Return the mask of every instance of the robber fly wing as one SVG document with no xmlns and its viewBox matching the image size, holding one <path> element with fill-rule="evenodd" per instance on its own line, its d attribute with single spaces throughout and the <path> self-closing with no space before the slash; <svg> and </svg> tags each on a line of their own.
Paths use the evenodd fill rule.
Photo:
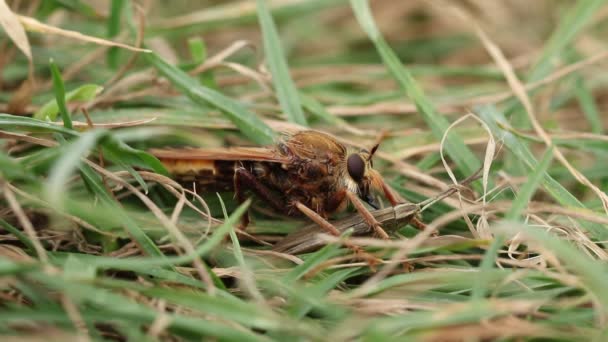
<svg viewBox="0 0 608 342">
<path fill-rule="evenodd" d="M 162 161 L 210 161 L 214 160 L 221 161 L 258 161 L 282 163 L 288 162 L 287 158 L 275 152 L 273 149 L 261 147 L 233 147 L 229 148 L 194 148 L 172 149 L 152 149 L 148 151 Z"/>
</svg>

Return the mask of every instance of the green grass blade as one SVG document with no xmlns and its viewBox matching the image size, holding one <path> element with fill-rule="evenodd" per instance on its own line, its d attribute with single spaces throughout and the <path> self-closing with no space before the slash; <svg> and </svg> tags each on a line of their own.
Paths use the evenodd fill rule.
<svg viewBox="0 0 608 342">
<path fill-rule="evenodd" d="M 207 58 L 207 49 L 204 41 L 199 37 L 194 37 L 189 39 L 188 40 L 188 46 L 189 50 L 193 63 L 199 65 L 203 63 Z"/>
<path fill-rule="evenodd" d="M 108 153 L 108 157 L 112 162 L 121 163 L 125 165 L 132 165 L 151 169 L 157 173 L 168 175 L 168 172 L 160 161 L 155 157 L 147 152 L 136 149 L 133 148 L 112 136 L 108 136 L 103 142 L 102 145 L 104 153 Z"/>
<path fill-rule="evenodd" d="M 347 122 L 341 118 L 333 115 L 326 110 L 322 103 L 321 103 L 313 97 L 300 93 L 300 99 L 305 109 L 309 112 L 311 116 L 319 119 L 327 124 L 334 125 L 339 127 L 343 127 L 347 126 Z"/>
<path fill-rule="evenodd" d="M 504 217 L 508 220 L 516 220 L 521 214 L 536 191 L 542 180 L 542 179 L 546 177 L 546 173 L 551 163 L 553 155 L 553 147 L 549 147 L 542 156 L 536 168 L 534 168 L 525 183 L 521 188 L 517 195 L 516 199 L 512 203 L 511 207 Z"/>
<path fill-rule="evenodd" d="M 554 61 L 559 58 L 563 51 L 571 45 L 573 39 L 582 31 L 585 26 L 593 17 L 601 6 L 607 2 L 604 0 L 581 0 L 572 3 L 572 8 L 563 11 L 565 14 L 554 31 L 543 49 L 542 53 L 538 60 L 530 72 L 527 80 L 530 82 L 538 81 L 548 75 L 554 67 Z"/>
<path fill-rule="evenodd" d="M 62 77 L 58 67 L 51 58 L 50 67 L 52 76 L 53 86 L 54 89 L 56 102 L 64 124 L 65 129 L 72 129 L 72 123 L 71 119 L 70 114 L 67 108 L 65 98 L 65 89 Z"/>
<path fill-rule="evenodd" d="M 239 323 L 249 327 L 255 327 L 261 329 L 278 329 L 281 325 L 280 317 L 267 310 L 263 307 L 259 307 L 254 303 L 248 303 L 240 300 L 236 300 L 228 298 L 223 298 L 219 296 L 212 296 L 199 292 L 194 293 L 190 290 L 183 290 L 156 288 L 148 290 L 142 292 L 145 294 L 157 298 L 161 298 L 175 304 L 213 315 Z"/>
<path fill-rule="evenodd" d="M 302 297 L 296 297 L 294 302 L 287 310 L 291 316 L 297 319 L 302 319 L 313 309 L 319 309 L 310 300 L 306 301 L 296 300 L 300 298 L 305 299 L 324 299 L 328 292 L 335 288 L 337 285 L 358 272 L 360 271 L 355 268 L 351 269 L 348 269 L 337 271 L 318 281 L 318 282 L 299 291 Z M 332 311 L 325 314 L 335 315 L 339 313 L 336 307 L 331 307 Z"/>
<path fill-rule="evenodd" d="M 264 145 L 273 144 L 275 135 L 272 129 L 240 103 L 224 95 L 219 92 L 201 85 L 187 74 L 178 68 L 168 63 L 154 53 L 148 53 L 144 55 L 148 62 L 158 70 L 163 75 L 168 78 L 171 83 L 194 102 L 205 106 L 210 104 L 220 109 L 241 131 L 246 137 L 259 144 Z"/>
<path fill-rule="evenodd" d="M 545 151 L 537 168 L 533 170 L 528 179 L 519 192 L 516 199 L 512 203 L 511 207 L 505 216 L 506 220 L 514 221 L 519 217 L 529 202 L 536 190 L 540 185 L 541 181 L 545 176 L 553 157 L 553 146 Z M 496 234 L 481 263 L 477 274 L 478 280 L 473 287 L 471 296 L 472 300 L 478 300 L 485 296 L 488 282 L 486 275 L 493 267 L 499 248 L 504 245 L 506 238 L 502 233 Z"/>
<path fill-rule="evenodd" d="M 85 307 L 92 308 L 101 314 L 96 320 L 106 320 L 110 317 L 135 324 L 151 324 L 158 314 L 146 306 L 129 299 L 123 295 L 111 291 L 75 281 L 69 278 L 47 275 L 43 273 L 38 273 L 30 275 L 32 279 L 63 293 L 70 297 L 76 303 L 84 303 Z M 180 328 L 209 337 L 216 337 L 223 340 L 254 341 L 260 341 L 265 339 L 248 330 L 230 328 L 225 324 L 216 320 L 188 317 L 171 313 L 169 318 L 170 328 Z M 91 312 L 83 308 L 82 313 L 84 317 L 90 317 Z"/>
<path fill-rule="evenodd" d="M 507 121 L 503 114 L 494 107 L 489 105 L 476 107 L 475 111 L 491 130 L 493 135 L 504 141 L 506 147 L 531 170 L 538 168 L 538 163 L 527 146 L 511 133 L 500 128 L 499 124 L 508 126 Z M 585 205 L 582 203 L 559 183 L 546 173 L 541 182 L 545 190 L 556 200 L 561 204 L 568 207 L 587 209 Z M 608 230 L 604 227 L 598 224 L 585 222 L 581 222 L 581 226 L 593 234 L 594 237 L 600 240 L 604 240 L 608 239 Z"/>
<path fill-rule="evenodd" d="M 133 239 L 146 255 L 163 259 L 166 257 L 154 243 L 152 240 L 137 224 L 112 197 L 107 191 L 102 182 L 101 177 L 97 174 L 87 165 L 80 165 L 81 176 L 87 184 L 100 199 L 104 206 L 101 207 L 100 210 L 106 210 L 112 213 L 115 217 L 119 219 L 123 226 Z"/>
<path fill-rule="evenodd" d="M 249 199 L 236 209 L 224 222 L 221 226 L 215 229 L 211 237 L 197 247 L 194 255 L 185 255 L 174 257 L 161 256 L 161 258 L 149 257 L 145 258 L 139 257 L 134 257 L 126 259 L 113 258 L 109 257 L 94 257 L 83 254 L 78 257 L 86 259 L 88 263 L 93 265 L 98 268 L 107 269 L 111 268 L 138 271 L 151 268 L 185 264 L 192 262 L 195 257 L 204 257 L 215 248 L 220 245 L 225 238 L 238 222 L 240 218 L 247 210 L 251 202 Z M 103 187 L 100 180 L 93 183 L 96 187 L 98 192 L 104 197 L 109 196 L 102 193 Z M 93 172 L 92 176 L 87 170 L 87 177 L 98 178 Z"/>
<path fill-rule="evenodd" d="M 98 140 L 107 134 L 107 131 L 95 129 L 82 135 L 77 139 L 70 143 L 60 158 L 55 163 L 49 174 L 45 192 L 48 200 L 51 204 L 62 206 L 64 196 L 67 195 L 66 186 L 71 174 L 77 169 L 81 162 L 81 159 L 87 156 L 90 151 L 97 145 Z"/>
<path fill-rule="evenodd" d="M 305 262 L 292 269 L 284 278 L 283 282 L 288 284 L 294 282 L 299 279 L 305 275 L 310 271 L 323 262 L 329 259 L 338 255 L 342 252 L 339 245 L 335 244 L 329 244 L 313 254 L 307 258 Z"/>
<path fill-rule="evenodd" d="M 69 136 L 77 136 L 80 134 L 74 130 L 68 129 L 63 126 L 44 121 L 39 120 L 26 117 L 0 113 L 0 128 L 10 131 L 13 131 L 21 129 L 27 129 L 28 131 L 35 132 L 60 133 Z"/>
<path fill-rule="evenodd" d="M 568 240 L 562 239 L 541 229 L 514 222 L 501 222 L 496 228 L 505 232 L 511 236 L 515 233 L 520 233 L 529 238 L 535 243 L 546 248 L 553 253 L 553 255 L 560 259 L 567 268 L 580 277 L 581 284 L 588 290 L 592 292 L 602 305 L 599 309 L 603 310 L 605 314 L 608 309 L 608 284 L 608 280 L 606 264 L 599 260 L 590 257 L 574 246 Z"/>
<path fill-rule="evenodd" d="M 295 84 L 291 78 L 278 33 L 270 12 L 266 4 L 266 0 L 257 0 L 257 9 L 260 27 L 261 25 L 265 54 L 267 59 L 267 64 L 272 75 L 273 84 L 283 111 L 284 111 L 289 121 L 303 126 L 307 126 L 307 121 L 301 106 L 299 95 Z"/>
<path fill-rule="evenodd" d="M 20 162 L 12 158 L 0 151 L 0 177 L 10 181 L 11 180 L 16 180 L 20 179 L 25 180 L 33 180 L 34 178 L 24 167 Z"/>
<path fill-rule="evenodd" d="M 125 7 L 125 0 L 112 0 L 110 7 L 110 14 L 108 18 L 107 31 L 108 32 L 107 36 L 111 39 L 116 37 L 120 31 L 120 23 L 123 11 Z M 116 69 L 119 64 L 119 56 L 120 50 L 116 47 L 112 47 L 107 51 L 107 56 L 108 64 L 111 68 Z"/>
<path fill-rule="evenodd" d="M 9 276 L 26 272 L 33 270 L 37 268 L 35 264 L 28 264 L 18 263 L 13 261 L 7 257 L 0 255 L 0 277 Z"/>
<path fill-rule="evenodd" d="M 13 226 L 1 218 L 0 219 L 0 226 L 11 234 L 13 234 L 19 241 L 25 245 L 28 250 L 32 253 L 36 251 L 35 247 L 27 236 L 17 228 Z"/>
<path fill-rule="evenodd" d="M 372 41 L 386 66 L 410 99 L 415 103 L 419 112 L 437 139 L 441 139 L 445 133 L 449 126 L 449 122 L 442 116 L 436 112 L 430 101 L 416 82 L 409 71 L 404 67 L 398 57 L 386 42 L 377 28 L 369 7 L 368 1 L 364 0 L 351 0 L 351 6 L 360 25 Z M 480 161 L 465 144 L 462 138 L 452 133 L 446 139 L 445 147 L 449 156 L 457 165 L 465 175 L 470 175 L 477 171 L 481 166 Z"/>
<path fill-rule="evenodd" d="M 103 87 L 99 86 L 95 84 L 85 84 L 67 93 L 65 97 L 65 102 L 74 101 L 88 101 L 94 99 L 96 95 L 102 91 Z M 56 99 L 53 99 L 42 106 L 33 116 L 33 118 L 41 120 L 46 120 L 47 118 L 51 121 L 55 120 L 57 115 L 59 112 L 59 107 Z"/>
<path fill-rule="evenodd" d="M 598 134 L 603 134 L 603 124 L 601 116 L 592 94 L 584 79 L 580 76 L 576 81 L 574 89 L 575 94 L 579 104 L 588 121 L 591 128 L 591 132 Z"/>
</svg>

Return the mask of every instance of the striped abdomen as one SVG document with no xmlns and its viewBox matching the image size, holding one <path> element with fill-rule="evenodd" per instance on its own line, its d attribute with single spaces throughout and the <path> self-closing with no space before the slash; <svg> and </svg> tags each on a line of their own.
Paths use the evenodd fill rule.
<svg viewBox="0 0 608 342">
<path fill-rule="evenodd" d="M 241 165 L 248 167 L 251 162 L 230 161 L 216 160 L 192 160 L 166 159 L 160 158 L 161 162 L 170 173 L 173 179 L 189 187 L 195 184 L 197 191 L 208 191 L 213 192 L 234 191 L 234 175 L 236 167 Z"/>
</svg>

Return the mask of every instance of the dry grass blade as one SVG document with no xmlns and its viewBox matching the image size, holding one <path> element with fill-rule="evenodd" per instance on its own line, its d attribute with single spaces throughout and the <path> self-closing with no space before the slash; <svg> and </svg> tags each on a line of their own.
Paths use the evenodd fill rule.
<svg viewBox="0 0 608 342">
<path fill-rule="evenodd" d="M 239 40 L 234 42 L 227 47 L 217 53 L 213 56 L 204 61 L 205 62 L 198 66 L 196 68 L 189 72 L 191 75 L 195 75 L 201 73 L 210 69 L 224 62 L 228 58 L 240 50 L 246 47 L 250 46 L 255 47 L 251 42 L 243 40 Z"/>
<path fill-rule="evenodd" d="M 327 107 L 328 112 L 334 115 L 341 116 L 367 116 L 371 113 L 378 114 L 417 114 L 417 109 L 415 105 L 404 101 L 394 102 L 379 102 L 368 105 L 351 106 L 341 105 L 332 105 Z M 582 70 L 583 70 L 608 59 L 608 51 L 603 51 L 597 53 L 590 57 L 563 67 L 550 74 L 544 78 L 524 85 L 525 91 L 531 91 L 553 83 Z M 443 114 L 447 114 L 457 112 L 463 108 L 467 108 L 473 105 L 499 103 L 512 98 L 515 94 L 512 89 L 491 94 L 462 99 L 450 100 L 437 104 L 438 111 Z"/>
<path fill-rule="evenodd" d="M 87 342 L 91 341 L 88 330 L 87 325 L 81 315 L 78 308 L 70 298 L 65 294 L 61 294 L 61 302 L 64 309 L 68 315 L 78 334 L 76 340 L 78 342 Z"/>
<path fill-rule="evenodd" d="M 127 127 L 140 126 L 150 123 L 158 119 L 156 117 L 152 117 L 152 118 L 137 120 L 121 122 L 101 123 L 96 123 L 92 125 L 86 122 L 72 121 L 73 127 L 77 129 L 83 130 L 95 128 L 104 128 L 108 129 L 113 128 Z M 55 123 L 58 125 L 62 125 L 62 123 Z"/>
<path fill-rule="evenodd" d="M 33 18 L 24 16 L 18 16 L 20 22 L 29 31 L 47 34 L 57 35 L 68 38 L 105 46 L 116 47 L 138 52 L 143 52 L 147 53 L 152 52 L 149 50 L 135 47 L 125 44 L 120 43 L 83 34 L 77 31 L 67 30 L 55 27 L 41 22 Z"/>
<path fill-rule="evenodd" d="M 556 338 L 563 335 L 546 328 L 541 325 L 531 323 L 526 320 L 512 316 L 503 318 L 486 322 L 482 325 L 476 324 L 467 324 L 455 325 L 422 334 L 420 341 L 437 342 L 452 342 L 461 341 L 462 336 L 466 336 L 472 339 L 487 340 L 492 340 L 507 339 L 521 337 L 527 337 L 536 336 L 534 337 Z"/>
<path fill-rule="evenodd" d="M 591 182 L 588 178 L 579 171 L 568 161 L 559 148 L 555 147 L 551 138 L 546 132 L 537 119 L 533 105 L 524 86 L 515 73 L 512 67 L 500 49 L 486 34 L 479 26 L 474 26 L 477 34 L 489 53 L 503 72 L 513 92 L 523 104 L 529 119 L 535 131 L 538 135 L 548 147 L 553 146 L 556 159 L 566 167 L 566 168 L 578 182 L 588 187 L 598 196 L 601 201 L 605 211 L 608 215 L 608 195 Z"/>
<path fill-rule="evenodd" d="M 251 15 L 255 13 L 256 5 L 254 2 L 246 0 L 244 1 L 238 1 L 217 6 L 213 8 L 206 8 L 202 10 L 190 12 L 187 14 L 175 17 L 165 18 L 159 20 L 152 23 L 152 26 L 162 29 L 174 29 L 182 27 L 216 21 L 221 21 L 240 18 L 249 14 Z M 275 9 L 286 6 L 291 6 L 304 3 L 307 0 L 269 0 L 269 6 Z"/>
<path fill-rule="evenodd" d="M 41 262 L 45 264 L 48 263 L 48 256 L 46 250 L 42 245 L 38 237 L 35 229 L 32 223 L 23 210 L 23 209 L 15 197 L 11 189 L 9 188 L 9 184 L 2 181 L 3 189 L 4 196 L 9 204 L 10 207 L 14 213 L 17 217 L 20 223 L 28 236 L 36 251 L 36 253 Z"/>
<path fill-rule="evenodd" d="M 131 184 L 125 181 L 111 172 L 90 161 L 85 159 L 84 162 L 104 176 L 122 185 L 139 198 L 150 210 L 163 225 L 171 235 L 181 246 L 188 255 L 196 255 L 194 247 L 191 243 L 171 220 L 149 198 Z M 209 289 L 209 293 L 213 295 L 215 292 L 215 286 L 208 271 L 203 261 L 200 257 L 196 256 L 194 260 L 194 264 L 200 276 L 205 282 Z"/>
<path fill-rule="evenodd" d="M 19 16 L 14 14 L 4 0 L 0 0 L 0 24 L 12 41 L 23 53 L 27 58 L 31 66 L 31 64 L 33 59 L 30 44 L 22 24 L 19 19 Z"/>
</svg>

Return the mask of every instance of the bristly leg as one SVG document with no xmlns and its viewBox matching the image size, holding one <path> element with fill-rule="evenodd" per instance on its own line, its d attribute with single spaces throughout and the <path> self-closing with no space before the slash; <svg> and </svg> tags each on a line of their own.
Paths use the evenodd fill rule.
<svg viewBox="0 0 608 342">
<path fill-rule="evenodd" d="M 340 231 L 333 225 L 317 213 L 297 200 L 294 204 L 297 209 L 330 234 L 336 236 L 340 236 Z"/>
<path fill-rule="evenodd" d="M 383 239 L 388 240 L 389 236 L 382 228 L 379 222 L 375 218 L 367 209 L 358 197 L 352 192 L 348 191 L 346 194 L 349 200 L 355 207 L 359 213 L 364 219 L 370 227 L 374 230 L 377 235 Z"/>
<path fill-rule="evenodd" d="M 385 196 L 389 201 L 393 207 L 399 204 L 407 202 L 397 193 L 382 179 L 381 180 L 382 186 L 382 190 Z M 423 230 L 427 226 L 418 216 L 414 216 L 410 222 L 410 224 L 419 230 Z M 432 234 L 435 236 L 439 233 L 435 232 Z"/>
<path fill-rule="evenodd" d="M 426 228 L 426 224 L 419 218 L 420 217 L 414 216 L 409 223 L 413 226 L 419 230 L 423 230 Z M 437 236 L 439 232 L 435 231 L 431 234 L 434 236 Z"/>
<path fill-rule="evenodd" d="M 340 231 L 332 224 L 317 213 L 300 202 L 296 201 L 293 205 L 303 214 L 309 218 L 318 225 L 330 234 L 334 236 L 340 236 Z M 374 269 L 376 264 L 379 263 L 380 259 L 366 252 L 360 247 L 356 245 L 350 243 L 344 242 L 344 245 L 350 249 L 358 256 L 363 260 L 367 262 L 372 270 Z"/>
<path fill-rule="evenodd" d="M 288 207 L 281 202 L 275 193 L 263 184 L 249 171 L 243 167 L 238 167 L 235 169 L 234 180 L 234 189 L 237 202 L 240 204 L 246 200 L 245 191 L 249 190 L 266 202 L 279 212 L 285 212 Z M 245 231 L 250 222 L 248 210 L 242 217 L 240 230 L 241 229 Z"/>
<path fill-rule="evenodd" d="M 382 185 L 382 190 L 386 199 L 388 199 L 391 204 L 393 207 L 399 204 L 404 203 L 406 201 L 393 190 L 391 188 L 383 179 L 381 179 Z"/>
</svg>

